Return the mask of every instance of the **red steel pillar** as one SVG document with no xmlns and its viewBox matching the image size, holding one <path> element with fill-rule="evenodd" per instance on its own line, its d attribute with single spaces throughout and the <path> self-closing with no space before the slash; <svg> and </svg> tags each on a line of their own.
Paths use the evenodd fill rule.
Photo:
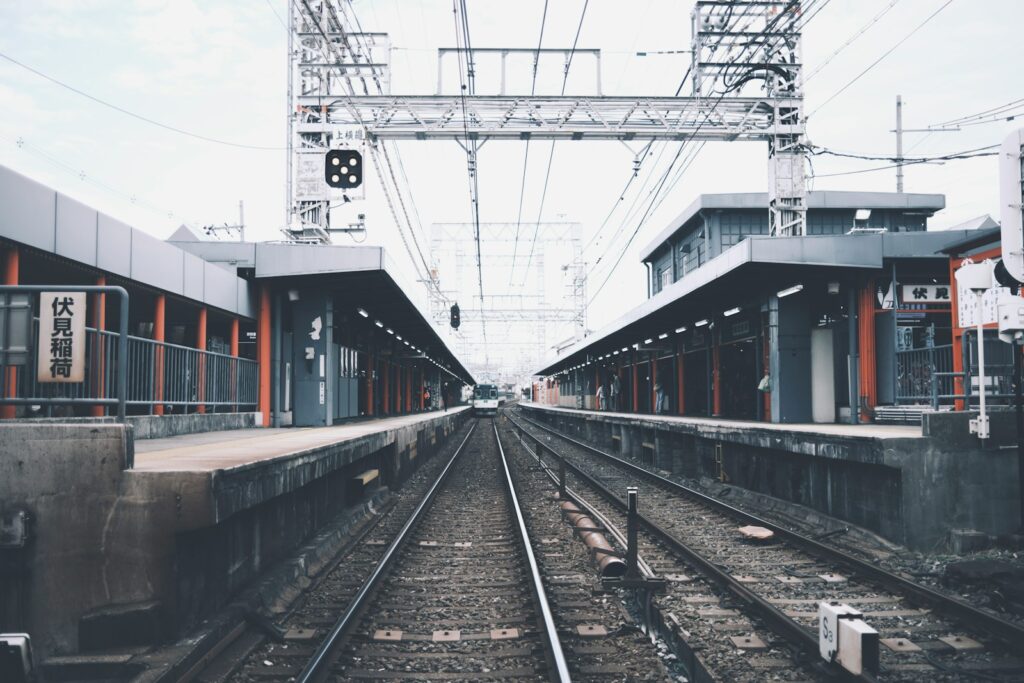
<svg viewBox="0 0 1024 683">
<path fill-rule="evenodd" d="M 637 357 L 637 353 L 634 349 L 632 356 L 633 356 L 632 373 L 632 398 L 632 412 L 634 413 L 638 412 L 639 387 L 638 386 L 638 373 L 639 367 Z"/>
<path fill-rule="evenodd" d="M 153 337 L 155 343 L 154 364 L 154 407 L 152 412 L 156 415 L 164 415 L 163 397 L 164 379 L 165 375 L 164 371 L 165 351 L 163 344 L 165 340 L 165 323 L 166 301 L 165 295 L 159 293 L 156 297 L 154 306 Z"/>
<path fill-rule="evenodd" d="M 719 416 L 721 412 L 720 356 L 720 346 L 716 335 L 713 340 L 712 359 L 712 369 L 713 411 L 713 416 Z"/>
<path fill-rule="evenodd" d="M 680 351 L 676 354 L 677 364 L 677 411 L 680 416 L 685 415 L 684 371 L 684 354 Z"/>
<path fill-rule="evenodd" d="M 262 414 L 263 426 L 269 426 L 271 422 L 271 384 L 272 380 L 271 367 L 271 301 L 270 288 L 269 284 L 263 284 L 260 289 L 257 325 L 257 352 L 259 372 L 259 384 L 258 409 Z"/>
<path fill-rule="evenodd" d="M 375 371 L 373 354 L 369 352 L 367 354 L 367 410 L 366 414 L 369 416 L 374 416 L 374 369 Z"/>
<path fill-rule="evenodd" d="M 19 285 L 19 275 L 20 255 L 17 247 L 9 247 L 4 254 L 4 285 Z M 5 372 L 4 383 L 4 396 L 12 398 L 16 396 L 17 390 L 17 369 L 13 367 L 8 367 Z M 0 406 L 0 418 L 11 419 L 16 417 L 16 406 L 12 405 Z"/>
<path fill-rule="evenodd" d="M 233 400 L 237 400 L 238 386 L 238 372 L 237 374 L 238 363 L 237 359 L 239 355 L 239 332 L 240 324 L 239 319 L 236 317 L 231 320 L 230 335 L 230 354 L 232 357 L 230 371 L 230 375 L 231 389 L 230 394 Z M 236 413 L 239 407 L 235 403 L 233 409 Z"/>
<path fill-rule="evenodd" d="M 95 371 L 96 385 L 95 392 L 98 397 L 105 397 L 105 371 L 106 359 L 105 355 L 106 345 L 106 340 L 101 333 L 105 330 L 105 293 L 99 293 L 94 296 L 92 315 L 92 325 L 96 331 L 96 341 L 94 347 Z M 94 417 L 101 417 L 105 415 L 106 410 L 105 406 L 93 406 L 91 412 Z M 105 286 L 107 282 L 105 275 L 101 275 L 96 278 L 96 286 Z"/>
<path fill-rule="evenodd" d="M 875 337 L 875 304 L 874 281 L 870 279 L 862 288 L 859 293 L 858 309 L 859 335 L 858 341 L 860 358 L 859 363 L 859 398 L 865 410 L 871 412 L 877 404 L 877 383 Z M 869 415 L 863 415 L 862 419 L 869 419 Z M 861 407 L 855 407 L 859 411 Z"/>
<path fill-rule="evenodd" d="M 657 393 L 654 386 L 657 384 L 657 360 L 655 356 L 650 360 L 651 372 L 651 413 L 656 414 L 656 407 Z"/>
<path fill-rule="evenodd" d="M 201 402 L 205 400 L 206 376 L 207 358 L 202 352 L 197 355 L 197 399 L 199 403 L 197 410 L 198 413 L 206 413 L 206 406 Z M 196 349 L 201 352 L 206 350 L 207 342 L 207 328 L 208 312 L 206 306 L 199 308 L 197 320 Z"/>
</svg>

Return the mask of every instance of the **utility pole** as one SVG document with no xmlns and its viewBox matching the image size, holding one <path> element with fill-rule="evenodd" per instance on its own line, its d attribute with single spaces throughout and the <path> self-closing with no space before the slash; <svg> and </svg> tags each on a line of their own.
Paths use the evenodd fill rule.
<svg viewBox="0 0 1024 683">
<path fill-rule="evenodd" d="M 897 161 L 896 174 L 896 193 L 903 193 L 904 189 L 903 158 L 903 135 L 902 112 L 902 100 L 901 95 L 897 95 L 896 100 L 896 157 Z"/>
</svg>

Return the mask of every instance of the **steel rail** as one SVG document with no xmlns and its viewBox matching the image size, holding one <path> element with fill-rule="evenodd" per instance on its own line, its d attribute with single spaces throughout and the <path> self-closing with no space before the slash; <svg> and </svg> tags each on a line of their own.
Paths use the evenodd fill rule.
<svg viewBox="0 0 1024 683">
<path fill-rule="evenodd" d="M 683 558 L 708 579 L 717 584 L 747 605 L 768 623 L 771 629 L 809 654 L 817 651 L 819 646 L 817 633 L 810 631 L 787 615 L 780 609 L 735 579 L 726 571 L 690 547 L 681 540 L 641 513 L 637 513 L 641 525 L 674 553 Z M 604 484 L 564 457 L 566 467 L 622 512 L 628 512 L 627 503 Z M 869 681 L 874 679 L 867 677 L 857 677 L 856 680 Z M 510 423 L 517 424 L 513 419 L 509 418 Z"/>
<path fill-rule="evenodd" d="M 550 676 L 551 680 L 561 683 L 570 683 L 571 679 L 564 653 L 559 640 L 551 609 L 547 598 L 539 568 L 532 547 L 518 497 L 498 431 L 496 423 L 492 420 L 492 427 L 504 471 L 507 490 L 517 521 L 516 525 L 526 558 L 530 573 L 534 596 L 540 611 L 546 634 L 546 647 L 554 665 L 554 676 Z"/>
<path fill-rule="evenodd" d="M 347 631 L 352 627 L 360 610 L 365 607 L 373 590 L 391 567 L 398 555 L 398 551 L 408 539 L 413 528 L 429 508 L 439 490 L 448 477 L 456 461 L 464 451 L 466 444 L 476 428 L 475 422 L 458 448 L 421 501 L 387 549 L 371 574 L 354 597 L 346 611 L 335 624 L 296 679 L 296 683 L 310 683 L 322 681 L 327 673 L 326 669 L 333 661 L 331 654 Z"/>
<path fill-rule="evenodd" d="M 743 522 L 765 527 L 787 541 L 813 555 L 822 556 L 853 569 L 868 579 L 907 595 L 1000 639 L 1013 648 L 1019 648 L 1024 641 L 1024 626 L 1015 623 L 984 611 L 956 598 L 914 582 L 836 548 L 747 512 L 635 464 L 566 435 L 523 415 L 522 419 L 542 430 L 661 485 L 726 513 Z"/>
</svg>

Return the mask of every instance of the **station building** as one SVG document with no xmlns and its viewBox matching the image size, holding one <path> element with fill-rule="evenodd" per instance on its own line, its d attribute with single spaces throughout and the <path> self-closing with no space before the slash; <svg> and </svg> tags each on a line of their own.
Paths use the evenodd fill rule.
<svg viewBox="0 0 1024 683">
<path fill-rule="evenodd" d="M 474 381 L 445 338 L 439 335 L 384 250 L 378 247 L 208 241 L 183 226 L 165 242 L 0 166 L 0 241 L 5 285 L 116 285 L 128 290 L 127 413 L 134 416 L 257 413 L 260 425 L 324 426 L 359 417 L 398 415 L 435 409 L 458 400 L 461 386 Z M 86 381 L 75 386 L 36 383 L 34 354 L 26 367 L 2 367 L 4 397 L 21 403 L 0 406 L 2 417 L 61 415 L 103 417 L 111 408 L 89 404 L 91 399 L 113 397 L 116 380 L 116 331 L 121 310 L 118 296 L 97 293 L 88 304 Z"/>
<path fill-rule="evenodd" d="M 641 253 L 647 272 L 648 299 L 612 324 L 580 341 L 542 368 L 534 388 L 537 401 L 567 407 L 596 408 L 597 387 L 604 386 L 606 406 L 628 412 L 717 417 L 778 423 L 853 423 L 890 420 L 918 420 L 925 409 L 952 409 L 969 400 L 975 368 L 971 337 L 956 326 L 957 295 L 950 254 L 981 234 L 973 230 L 928 231 L 928 220 L 946 205 L 943 195 L 822 191 L 809 194 L 806 236 L 769 237 L 767 199 L 764 193 L 702 195 L 660 233 Z"/>
</svg>

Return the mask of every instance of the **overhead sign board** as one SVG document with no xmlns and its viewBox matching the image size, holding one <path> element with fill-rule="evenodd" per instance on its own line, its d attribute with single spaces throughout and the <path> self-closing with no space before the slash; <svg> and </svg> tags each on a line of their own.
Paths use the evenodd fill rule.
<svg viewBox="0 0 1024 683">
<path fill-rule="evenodd" d="M 40 297 L 39 329 L 37 353 L 37 380 L 42 383 L 72 383 L 84 381 L 86 333 L 86 294 L 81 292 L 41 292 Z"/>
<path fill-rule="evenodd" d="M 905 304 L 916 303 L 951 303 L 951 289 L 949 285 L 923 284 L 903 284 L 901 294 L 901 302 Z"/>
</svg>

